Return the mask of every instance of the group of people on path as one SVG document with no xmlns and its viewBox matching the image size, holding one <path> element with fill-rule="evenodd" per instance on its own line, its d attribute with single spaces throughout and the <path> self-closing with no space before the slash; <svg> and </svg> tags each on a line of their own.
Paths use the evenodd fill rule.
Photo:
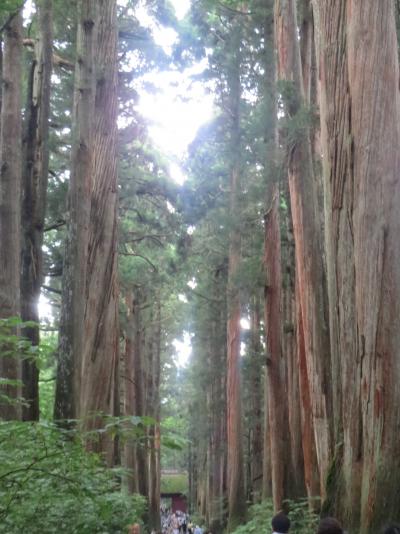
<svg viewBox="0 0 400 534">
<path fill-rule="evenodd" d="M 162 534 L 213 534 L 209 531 L 205 532 L 200 526 L 193 523 L 190 518 L 187 514 L 181 511 L 172 512 L 169 510 L 161 509 L 161 516 Z"/>
<path fill-rule="evenodd" d="M 332 517 L 326 517 L 320 521 L 316 534 L 346 534 L 346 532 L 341 525 L 338 520 Z M 291 523 L 289 517 L 285 513 L 281 512 L 273 517 L 271 524 L 273 532 L 272 534 L 289 534 Z M 400 534 L 400 525 L 394 524 L 384 526 L 380 534 Z"/>
</svg>

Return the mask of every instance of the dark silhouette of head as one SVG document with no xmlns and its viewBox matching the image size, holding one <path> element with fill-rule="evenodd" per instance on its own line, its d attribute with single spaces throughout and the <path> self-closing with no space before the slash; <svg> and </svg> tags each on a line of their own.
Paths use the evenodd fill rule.
<svg viewBox="0 0 400 534">
<path fill-rule="evenodd" d="M 287 516 L 287 515 L 282 512 L 281 512 L 277 514 L 272 518 L 271 524 L 274 531 L 281 534 L 285 534 L 289 532 L 290 526 L 290 520 Z"/>
<path fill-rule="evenodd" d="M 336 519 L 331 517 L 328 517 L 321 520 L 318 527 L 317 534 L 342 534 L 344 533 L 343 529 L 340 524 Z"/>
<path fill-rule="evenodd" d="M 382 534 L 400 534 L 400 525 L 398 524 L 389 524 L 384 527 L 382 531 Z"/>
</svg>

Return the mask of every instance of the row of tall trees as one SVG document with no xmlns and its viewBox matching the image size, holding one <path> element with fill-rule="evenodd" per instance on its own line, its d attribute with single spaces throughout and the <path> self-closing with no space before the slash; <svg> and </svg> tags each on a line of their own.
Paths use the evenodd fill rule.
<svg viewBox="0 0 400 534">
<path fill-rule="evenodd" d="M 159 153 L 149 144 L 144 123 L 136 111 L 137 94 L 133 85 L 148 70 L 162 67 L 168 56 L 154 43 L 150 30 L 141 26 L 135 16 L 135 1 L 118 8 L 116 1 L 80 0 L 64 6 L 51 0 L 38 0 L 24 18 L 20 1 L 1 7 L 2 58 L 1 67 L 1 287 L 0 316 L 14 326 L 14 334 L 27 338 L 36 349 L 29 353 L 35 356 L 22 360 L 10 353 L 2 330 L 0 370 L 2 392 L 1 419 L 39 421 L 39 366 L 44 364 L 53 369 L 55 384 L 54 418 L 62 426 L 80 428 L 88 449 L 101 455 L 108 466 L 122 464 L 127 470 L 124 484 L 129 491 L 143 494 L 149 501 L 148 524 L 159 529 L 160 477 L 160 393 L 161 369 L 172 350 L 179 308 L 177 297 L 166 290 L 177 267 L 178 216 L 170 202 L 177 202 L 176 188 L 167 183 L 167 167 Z M 41 362 L 39 298 L 42 291 L 53 305 L 54 321 L 46 327 L 59 331 L 56 358 Z M 153 17 L 175 24 L 172 12 L 155 5 L 150 10 Z M 124 125 L 117 130 L 117 118 L 120 113 Z M 22 318 L 22 327 L 14 318 Z"/>
<path fill-rule="evenodd" d="M 58 334 L 57 363 L 46 361 L 55 370 L 55 418 L 60 425 L 81 427 L 87 448 L 100 454 L 108 465 L 123 464 L 125 487 L 148 497 L 149 526 L 159 529 L 162 407 L 169 416 L 174 379 L 179 383 L 182 416 L 188 416 L 190 500 L 217 533 L 245 522 L 247 503 L 271 497 L 277 510 L 287 498 L 308 497 L 313 507 L 340 517 L 353 532 L 374 533 L 385 517 L 400 518 L 396 487 L 399 471 L 399 324 L 398 226 L 400 103 L 397 35 L 398 5 L 392 0 L 261 0 L 194 3 L 186 20 L 179 26 L 167 2 L 147 2 L 147 11 L 162 24 L 172 26 L 180 33 L 172 56 L 159 49 L 135 16 L 136 1 L 80 0 L 63 5 L 55 0 L 37 0 L 30 22 L 22 16 L 21 2 L 10 0 L 1 8 L 0 235 L 0 317 L 39 348 L 38 303 L 42 291 L 54 304 Z M 182 187 L 170 183 L 165 161 L 149 142 L 144 124 L 136 109 L 140 76 L 150 69 L 180 68 L 203 57 L 208 61 L 200 80 L 215 97 L 216 117 L 201 129 L 189 149 L 186 167 L 188 180 Z M 0 367 L 2 419 L 36 421 L 40 417 L 38 360 L 14 358 L 2 334 Z M 190 369 L 176 377 L 170 358 L 174 341 L 183 329 L 192 336 L 193 355 Z"/>
<path fill-rule="evenodd" d="M 355 532 L 374 532 L 387 516 L 397 517 L 399 505 L 394 489 L 398 453 L 395 442 L 398 426 L 395 378 L 398 359 L 397 320 L 398 284 L 395 237 L 397 220 L 393 203 L 398 193 L 399 151 L 398 123 L 399 101 L 395 3 L 325 2 L 278 0 L 213 6 L 206 2 L 192 10 L 192 19 L 209 48 L 207 78 L 213 82 L 220 114 L 214 124 L 202 131 L 192 149 L 189 166 L 200 195 L 206 173 L 212 205 L 193 232 L 194 253 L 200 245 L 204 251 L 194 269 L 194 356 L 206 377 L 197 405 L 206 402 L 210 412 L 200 424 L 206 436 L 199 437 L 195 460 L 197 464 L 197 504 L 212 523 L 227 520 L 230 529 L 245 518 L 245 494 L 251 499 L 272 495 L 277 510 L 286 498 L 321 497 L 323 512 L 337 515 Z M 260 413 L 264 414 L 262 493 L 260 489 Z M 264 266 L 263 283 L 248 263 L 247 254 Z M 240 330 L 240 317 L 250 319 L 250 336 Z M 250 195 L 256 181 L 262 185 L 255 200 Z M 265 375 L 263 401 L 259 377 Z M 264 300 L 264 317 L 260 317 L 260 300 Z M 214 426 L 222 409 L 227 414 Z M 220 459 L 215 469 L 215 445 Z M 252 272 L 250 285 L 244 271 Z M 266 199 L 260 207 L 260 190 Z M 223 398 L 215 383 L 222 384 Z M 217 440 L 226 435 L 225 446 Z M 246 344 L 241 358 L 240 344 Z"/>
</svg>

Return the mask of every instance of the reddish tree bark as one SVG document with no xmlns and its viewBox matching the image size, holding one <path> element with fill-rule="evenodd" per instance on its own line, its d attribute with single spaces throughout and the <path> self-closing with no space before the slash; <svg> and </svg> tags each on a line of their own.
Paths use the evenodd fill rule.
<svg viewBox="0 0 400 534">
<path fill-rule="evenodd" d="M 227 304 L 227 415 L 228 477 L 227 481 L 228 497 L 228 530 L 232 531 L 244 520 L 246 512 L 246 504 L 244 482 L 244 469 L 242 435 L 242 415 L 241 384 L 239 363 L 240 353 L 240 324 L 241 306 L 236 277 L 241 257 L 241 237 L 239 225 L 233 223 L 230 233 L 229 242 Z M 240 191 L 240 157 L 238 152 L 240 144 L 240 133 L 239 124 L 241 89 L 240 80 L 240 30 L 238 26 L 233 31 L 232 44 L 236 49 L 236 55 L 230 67 L 229 78 L 229 106 L 231 121 L 231 149 L 230 190 L 229 197 L 230 207 L 229 211 L 232 221 L 236 221 L 239 214 L 238 206 Z"/>
<path fill-rule="evenodd" d="M 20 227 L 20 198 L 22 169 L 21 168 L 21 130 L 22 126 L 21 111 L 21 66 L 22 44 L 22 15 L 19 11 L 8 22 L 4 30 L 2 85 L 1 128 L 0 139 L 0 318 L 5 319 L 20 315 Z M 19 419 L 21 410 L 15 401 L 20 395 L 20 388 L 14 385 L 1 385 L 1 392 L 9 397 L 12 402 L 0 405 L 0 417 L 7 419 Z M 0 377 L 9 380 L 21 380 L 21 364 L 17 357 L 0 357 Z"/>
<path fill-rule="evenodd" d="M 265 317 L 267 348 L 267 374 L 268 412 L 270 436 L 271 466 L 272 490 L 274 506 L 275 510 L 281 510 L 283 501 L 287 497 L 286 490 L 289 459 L 289 445 L 287 436 L 289 421 L 288 421 L 286 381 L 286 363 L 283 357 L 282 346 L 282 284 L 281 261 L 281 240 L 279 214 L 279 183 L 273 183 L 271 189 L 270 207 L 265 217 L 264 263 L 267 277 L 265 291 Z"/>
<path fill-rule="evenodd" d="M 332 429 L 330 425 L 332 409 L 332 402 L 330 384 L 331 369 L 326 287 L 323 259 L 323 244 L 318 212 L 318 201 L 314 175 L 309 132 L 300 134 L 288 150 L 288 174 L 296 256 L 296 268 L 298 279 L 298 294 L 303 330 L 304 346 L 308 372 L 308 378 L 317 456 L 320 475 L 320 493 L 324 496 L 326 479 L 332 454 Z M 278 79 L 292 85 L 290 100 L 285 103 L 285 113 L 289 119 L 299 112 L 305 101 L 305 96 L 302 73 L 299 41 L 297 37 L 297 27 L 296 4 L 295 0 L 276 0 L 275 10 L 276 43 L 278 55 Z M 310 72 L 306 83 L 310 85 Z"/>
<path fill-rule="evenodd" d="M 332 490 L 332 508 L 360 533 L 374 533 L 386 517 L 399 518 L 399 501 L 397 488 L 400 471 L 399 431 L 400 427 L 399 400 L 400 348 L 400 259 L 398 206 L 400 201 L 400 105 L 398 55 L 393 1 L 385 0 L 381 2 L 350 0 L 344 2 L 314 2 L 320 32 L 317 40 L 321 91 L 321 114 L 327 229 L 328 273 L 334 371 L 334 388 L 341 392 L 336 401 L 341 402 L 336 415 L 343 438 L 342 455 L 336 454 L 336 485 Z"/>
</svg>

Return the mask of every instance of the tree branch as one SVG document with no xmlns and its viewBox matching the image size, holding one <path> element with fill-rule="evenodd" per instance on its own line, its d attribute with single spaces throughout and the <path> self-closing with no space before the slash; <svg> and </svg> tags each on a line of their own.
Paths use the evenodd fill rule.
<svg viewBox="0 0 400 534">
<path fill-rule="evenodd" d="M 65 220 L 62 220 L 58 221 L 49 226 L 44 228 L 44 232 L 47 232 L 52 230 L 57 229 L 65 225 L 66 223 L 66 221 Z"/>
<path fill-rule="evenodd" d="M 152 267 L 153 271 L 154 272 L 158 272 L 158 270 L 156 266 L 146 257 L 140 254 L 135 253 L 123 252 L 118 253 L 123 256 L 128 256 L 137 257 L 142 259 L 145 261 Z"/>
</svg>

